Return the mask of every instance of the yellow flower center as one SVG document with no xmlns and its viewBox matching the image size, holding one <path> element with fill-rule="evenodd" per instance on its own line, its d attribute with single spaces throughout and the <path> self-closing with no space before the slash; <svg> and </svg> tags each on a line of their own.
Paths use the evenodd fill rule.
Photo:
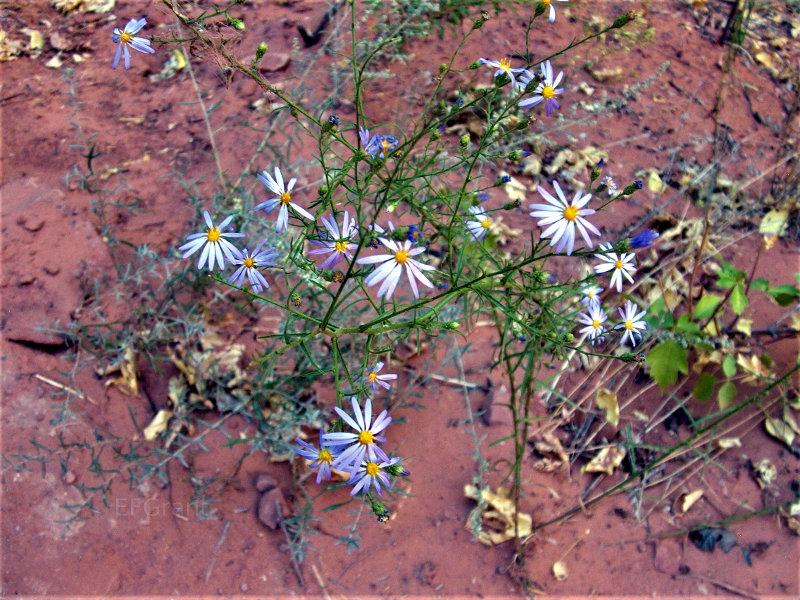
<svg viewBox="0 0 800 600">
<path fill-rule="evenodd" d="M 359 443 L 365 445 L 369 445 L 374 443 L 374 436 L 369 430 L 364 430 L 359 433 L 358 439 Z"/>
<path fill-rule="evenodd" d="M 542 5 L 546 8 L 547 8 L 550 6 L 551 0 L 541 0 Z"/>
<path fill-rule="evenodd" d="M 285 205 L 289 204 L 291 201 L 291 194 L 287 191 L 288 192 L 283 192 L 280 196 L 280 201 Z"/>
<path fill-rule="evenodd" d="M 507 72 L 509 71 L 511 67 L 510 58 L 502 58 L 499 64 L 499 68 L 504 71 Z"/>
<path fill-rule="evenodd" d="M 485 229 L 489 228 L 490 226 L 490 220 L 488 219 L 484 219 L 486 220 L 481 221 L 481 227 Z"/>
<path fill-rule="evenodd" d="M 409 257 L 409 253 L 404 249 L 400 249 L 394 254 L 396 262 L 402 265 L 407 261 Z"/>
<path fill-rule="evenodd" d="M 249 269 L 249 268 L 253 268 L 255 265 L 254 259 L 250 257 L 246 257 L 244 261 L 244 266 Z"/>
<path fill-rule="evenodd" d="M 328 464 L 332 463 L 333 459 L 332 453 L 326 448 L 324 448 L 319 451 L 318 458 L 319 461 L 324 463 L 328 463 Z"/>
<path fill-rule="evenodd" d="M 369 382 L 374 382 L 377 378 L 378 376 L 376 372 L 370 372 L 367 378 Z"/>
<path fill-rule="evenodd" d="M 336 250 L 341 253 L 345 253 L 347 246 L 346 242 L 338 241 L 335 244 L 335 246 Z"/>
<path fill-rule="evenodd" d="M 123 31 L 120 35 L 120 42 L 124 44 L 126 44 L 130 42 L 132 38 L 132 34 Z"/>
<path fill-rule="evenodd" d="M 578 214 L 578 208 L 574 206 L 567 206 L 563 211 L 563 217 L 569 221 L 573 221 L 577 218 Z"/>
<path fill-rule="evenodd" d="M 555 94 L 555 89 L 551 86 L 544 86 L 544 87 L 541 93 L 544 98 L 548 99 L 552 98 Z"/>
<path fill-rule="evenodd" d="M 368 462 L 365 468 L 367 475 L 374 477 L 379 473 L 380 469 L 379 465 L 373 462 Z"/>
<path fill-rule="evenodd" d="M 214 227 L 209 229 L 207 233 L 207 240 L 213 243 L 218 241 L 221 237 L 221 233 L 218 227 Z"/>
<path fill-rule="evenodd" d="M 617 269 L 621 269 L 623 268 L 623 264 L 622 260 L 616 260 L 614 264 L 615 268 Z"/>
<path fill-rule="evenodd" d="M 600 328 L 601 325 L 599 321 L 597 320 L 593 320 L 592 322 L 592 326 L 595 330 L 596 329 Z"/>
<path fill-rule="evenodd" d="M 631 330 L 635 329 L 633 324 L 631 320 L 630 319 L 626 319 L 624 325 L 626 330 Z"/>
<path fill-rule="evenodd" d="M 388 139 L 383 139 L 381 142 L 381 146 L 384 154 L 388 154 L 391 147 L 391 143 Z"/>
</svg>

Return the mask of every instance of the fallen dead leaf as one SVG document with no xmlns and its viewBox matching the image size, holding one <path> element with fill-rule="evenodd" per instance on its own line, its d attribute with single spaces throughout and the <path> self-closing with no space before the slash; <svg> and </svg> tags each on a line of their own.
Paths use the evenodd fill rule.
<svg viewBox="0 0 800 600">
<path fill-rule="evenodd" d="M 153 441 L 162 433 L 167 430 L 169 419 L 174 415 L 172 411 L 161 409 L 157 413 L 151 422 L 143 431 L 144 438 L 148 441 Z"/>
<path fill-rule="evenodd" d="M 673 512 L 678 516 L 683 516 L 691 507 L 695 503 L 702 497 L 704 493 L 703 490 L 698 489 L 689 493 L 683 494 L 677 499 Z"/>
<path fill-rule="evenodd" d="M 505 173 L 501 173 L 501 177 L 505 176 L 509 176 L 510 180 L 505 184 L 504 189 L 505 193 L 511 201 L 518 201 L 523 204 L 526 200 L 526 186 L 516 179 Z"/>
<path fill-rule="evenodd" d="M 761 489 L 768 487 L 777 476 L 777 469 L 769 459 L 764 459 L 754 466 L 754 473 L 756 481 Z"/>
<path fill-rule="evenodd" d="M 135 354 L 129 346 L 123 353 L 121 360 L 117 365 L 111 366 L 103 371 L 97 373 L 102 376 L 118 371 L 122 374 L 119 378 L 106 382 L 105 386 L 108 387 L 114 385 L 123 393 L 130 396 L 137 396 L 139 392 L 136 374 L 135 359 Z"/>
<path fill-rule="evenodd" d="M 614 446 L 607 446 L 601 450 L 594 458 L 581 469 L 582 473 L 588 472 L 591 473 L 603 473 L 607 475 L 612 475 L 614 470 L 620 465 L 626 454 L 625 448 Z"/>
<path fill-rule="evenodd" d="M 481 529 L 477 532 L 478 540 L 485 545 L 496 545 L 514 538 L 516 529 L 516 535 L 521 538 L 530 535 L 532 531 L 532 517 L 527 513 L 515 513 L 513 500 L 508 497 L 505 489 L 499 487 L 497 493 L 493 492 L 488 488 L 482 488 L 479 493 L 477 486 L 469 484 L 464 487 L 464 496 L 477 501 L 481 499 L 487 506 L 481 513 Z M 469 531 L 473 531 L 469 517 L 465 526 Z"/>
<path fill-rule="evenodd" d="M 615 427 L 618 426 L 619 420 L 619 408 L 617 395 L 612 391 L 605 388 L 600 388 L 597 393 L 595 401 L 598 408 L 605 410 L 606 414 L 606 420 Z"/>
<path fill-rule="evenodd" d="M 541 457 L 534 464 L 534 468 L 540 471 L 549 472 L 568 468 L 569 460 L 567 455 L 564 450 L 560 440 L 551 432 L 545 432 L 539 436 L 535 436 L 528 441 L 534 446 L 534 452 Z"/>
</svg>

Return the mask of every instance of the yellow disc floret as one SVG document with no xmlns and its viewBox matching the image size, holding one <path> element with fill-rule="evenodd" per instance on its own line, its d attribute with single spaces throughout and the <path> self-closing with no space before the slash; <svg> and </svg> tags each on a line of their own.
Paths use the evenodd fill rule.
<svg viewBox="0 0 800 600">
<path fill-rule="evenodd" d="M 486 229 L 489 228 L 491 223 L 489 219 L 488 218 L 480 222 L 482 228 Z"/>
<path fill-rule="evenodd" d="M 631 320 L 630 319 L 626 319 L 624 325 L 624 326 L 626 330 L 631 330 L 635 329 L 635 328 Z"/>
<path fill-rule="evenodd" d="M 619 260 L 619 259 L 614 262 L 614 265 L 616 269 L 621 269 L 623 268 L 623 264 L 622 260 Z"/>
<path fill-rule="evenodd" d="M 504 71 L 507 72 L 510 70 L 511 66 L 510 58 L 502 58 L 499 64 L 499 68 Z"/>
<path fill-rule="evenodd" d="M 368 382 L 372 383 L 373 382 L 377 379 L 378 376 L 376 372 L 370 372 L 367 377 Z"/>
<path fill-rule="evenodd" d="M 281 203 L 285 205 L 290 203 L 291 201 L 291 194 L 287 191 L 288 192 L 284 192 L 280 195 L 280 199 Z"/>
<path fill-rule="evenodd" d="M 551 86 L 544 86 L 544 87 L 541 93 L 544 98 L 548 99 L 552 98 L 555 94 L 555 89 Z"/>
<path fill-rule="evenodd" d="M 132 34 L 124 31 L 120 34 L 120 42 L 124 44 L 126 44 L 130 42 L 132 38 Z"/>
<path fill-rule="evenodd" d="M 379 465 L 373 462 L 368 462 L 365 468 L 367 475 L 374 477 L 379 473 L 380 469 Z"/>
<path fill-rule="evenodd" d="M 359 443 L 365 445 L 369 445 L 374 443 L 375 439 L 374 435 L 369 430 L 364 430 L 359 433 L 358 438 Z"/>
<path fill-rule="evenodd" d="M 213 227 L 208 230 L 207 235 L 207 240 L 210 242 L 216 242 L 221 238 L 221 233 L 218 227 Z"/>
<path fill-rule="evenodd" d="M 578 214 L 578 208 L 574 206 L 567 206 L 563 211 L 563 218 L 569 221 L 573 221 L 577 218 Z"/>
<path fill-rule="evenodd" d="M 326 463 L 330 464 L 333 460 L 332 454 L 328 448 L 324 448 L 319 451 L 318 456 L 318 460 L 322 463 Z"/>
<path fill-rule="evenodd" d="M 336 242 L 335 243 L 335 248 L 338 252 L 343 253 L 345 253 L 347 249 L 347 245 L 346 242 L 338 241 Z"/>
<path fill-rule="evenodd" d="M 596 320 L 593 320 L 592 322 L 592 326 L 595 330 L 596 329 L 600 328 L 601 324 L 600 321 Z"/>
<path fill-rule="evenodd" d="M 401 249 L 394 253 L 395 258 L 396 262 L 402 265 L 407 261 L 409 257 L 409 252 L 403 249 Z"/>
<path fill-rule="evenodd" d="M 245 258 L 244 263 L 243 263 L 246 268 L 252 268 L 255 266 L 255 262 L 253 258 L 249 257 Z"/>
</svg>

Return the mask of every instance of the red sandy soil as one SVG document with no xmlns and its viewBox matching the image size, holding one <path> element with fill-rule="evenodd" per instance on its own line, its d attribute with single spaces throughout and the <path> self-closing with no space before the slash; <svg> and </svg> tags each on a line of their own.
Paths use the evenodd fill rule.
<svg viewBox="0 0 800 600">
<path fill-rule="evenodd" d="M 133 52 L 131 71 L 111 71 L 113 27 L 145 14 L 149 35 L 166 36 L 174 21 L 160 3 L 117 2 L 114 22 L 105 14 L 61 14 L 43 3 L 8 3 L 0 9 L 0 25 L 12 40 L 27 40 L 23 27 L 60 34 L 35 57 L 27 53 L 2 65 L 2 366 L 2 593 L 5 597 L 71 595 L 301 595 L 335 597 L 520 596 L 523 579 L 530 594 L 540 590 L 554 596 L 691 596 L 798 597 L 798 540 L 775 513 L 730 524 L 738 545 L 729 553 L 699 551 L 684 534 L 656 539 L 656 535 L 786 502 L 789 483 L 800 479 L 798 458 L 756 426 L 742 436 L 742 448 L 730 450 L 676 490 L 650 489 L 671 499 L 637 521 L 629 496 L 619 494 L 536 532 L 523 566 L 512 569 L 512 542 L 491 549 L 480 544 L 464 526 L 473 504 L 462 493 L 476 472 L 463 390 L 444 384 L 416 388 L 418 407 L 396 412 L 407 421 L 390 428 L 389 442 L 407 461 L 412 476 L 385 525 L 366 512 L 360 518 L 361 550 L 350 552 L 336 541 L 356 518 L 349 507 L 319 515 L 312 547 L 297 573 L 291 567 L 282 532 L 262 526 L 256 515 L 258 474 L 272 474 L 281 490 L 292 490 L 292 469 L 257 452 L 244 461 L 235 484 L 224 489 L 207 519 L 192 504 L 188 470 L 173 460 L 167 467 L 168 483 L 153 478 L 132 489 L 123 473 L 110 478 L 107 507 L 95 501 L 99 514 L 79 513 L 84 520 L 64 525 L 71 513 L 63 505 L 82 503 L 79 484 L 96 485 L 87 453 L 78 449 L 27 470 L 14 469 L 12 456 L 35 455 L 31 439 L 55 449 L 58 435 L 68 442 L 94 439 L 107 455 L 136 434 L 129 415 L 145 425 L 164 402 L 165 379 L 145 374 L 140 395 L 128 398 L 84 368 L 73 373 L 74 355 L 48 327 L 67 324 L 86 299 L 81 280 L 116 276 L 92 206 L 92 196 L 64 177 L 81 160 L 75 149 L 63 71 L 45 66 L 60 46 L 64 65 L 72 67 L 85 132 L 99 132 L 97 170 L 120 165 L 130 189 L 119 191 L 118 201 L 142 200 L 143 212 L 115 214 L 118 238 L 146 244 L 164 256 L 181 242 L 192 211 L 183 191 L 166 175 L 188 161 L 187 178 L 215 172 L 202 119 L 186 73 L 154 85 L 148 77 L 161 69 L 167 49 L 150 56 Z M 624 185 L 646 169 L 689 163 L 703 166 L 710 158 L 711 115 L 726 49 L 716 43 L 729 8 L 723 1 L 710 1 L 698 20 L 683 2 L 574 2 L 569 10 L 560 5 L 557 24 L 533 36 L 540 56 L 583 34 L 590 11 L 609 19 L 625 10 L 640 10 L 654 31 L 652 39 L 629 47 L 608 40 L 592 42 L 559 62 L 570 73 L 563 106 L 588 98 L 576 90 L 582 80 L 613 98 L 669 61 L 667 70 L 625 107 L 572 134 L 611 153 L 607 171 Z M 785 120 L 791 96 L 787 82 L 754 61 L 739 58 L 721 117 L 742 147 L 725 171 L 734 181 L 770 167 L 778 145 L 775 128 Z M 301 24 L 312 30 L 326 8 L 320 2 L 249 2 L 240 13 L 249 27 L 240 47 L 241 56 L 251 55 L 260 39 L 270 40 L 264 63 L 281 67 Z M 366 110 L 378 123 L 407 108 L 411 92 L 422 94 L 453 43 L 448 35 L 412 43 L 409 63 L 390 65 L 397 77 L 371 83 Z M 580 475 L 578 462 L 569 472 L 540 473 L 527 458 L 523 508 L 539 524 L 571 509 L 597 476 Z M 214 64 L 195 59 L 198 82 L 208 104 L 224 99 L 213 124 L 233 133 L 241 121 L 265 119 L 250 106 L 261 94 L 254 84 L 236 76 L 228 86 Z M 679 216 L 700 214 L 689 199 L 671 190 L 660 196 L 645 190 L 601 217 L 604 228 L 623 232 L 657 210 Z M 495 15 L 468 44 L 461 62 L 519 52 L 528 13 Z M 228 438 L 211 431 L 204 442 L 211 452 L 189 456 L 196 477 L 229 475 L 242 450 L 222 447 Z M 798 266 L 795 242 L 780 240 L 756 272 L 778 283 L 791 282 Z M 467 380 L 483 383 L 488 376 L 486 359 L 495 340 L 479 327 L 471 336 L 463 368 Z M 489 463 L 510 456 L 509 442 L 488 448 L 488 443 L 506 435 L 508 420 L 497 407 L 488 425 L 477 419 L 475 428 Z M 455 338 L 397 368 L 401 390 L 413 372 L 434 364 L 439 376 L 460 377 L 453 363 L 440 367 Z M 756 230 L 738 229 L 724 257 L 746 270 L 760 240 Z M 224 168 L 235 172 L 249 159 L 250 143 L 223 132 L 217 136 Z M 768 457 L 778 469 L 779 494 L 758 489 L 749 464 Z M 786 370 L 797 358 L 796 338 L 768 346 L 778 373 Z M 74 417 L 63 431 L 52 424 L 66 397 L 52 382 L 63 382 L 83 394 L 68 405 Z M 681 518 L 669 506 L 678 493 L 704 488 L 705 497 Z M 619 76 L 598 84 L 581 66 L 586 59 L 599 60 L 599 68 L 623 67 Z M 768 323 L 778 312 L 765 300 L 751 305 L 748 315 Z M 638 399 L 635 407 L 649 414 L 662 400 L 656 391 Z M 531 229 L 531 218 L 523 210 L 506 218 L 509 225 Z M 318 499 L 317 509 L 347 499 L 343 489 Z M 268 75 L 275 84 L 296 75 L 291 64 Z M 568 578 L 557 582 L 550 570 L 558 559 L 567 563 Z M 232 435 L 247 434 L 251 426 L 233 417 L 227 424 Z M 491 78 L 486 69 L 465 74 L 461 83 Z M 468 394 L 473 412 L 478 410 L 485 396 L 479 389 Z M 493 490 L 503 481 L 500 465 L 489 476 Z M 598 485 L 601 490 L 624 477 L 619 471 Z M 671 445 L 678 439 L 662 428 L 660 443 Z M 788 37 L 788 17 L 774 28 Z M 797 64 L 797 51 L 777 57 Z M 353 116 L 346 104 L 338 112 L 344 120 Z M 750 549 L 752 565 L 746 565 L 741 549 Z M 253 327 L 238 331 L 253 342 Z M 310 496 L 319 490 L 306 479 Z"/>
</svg>

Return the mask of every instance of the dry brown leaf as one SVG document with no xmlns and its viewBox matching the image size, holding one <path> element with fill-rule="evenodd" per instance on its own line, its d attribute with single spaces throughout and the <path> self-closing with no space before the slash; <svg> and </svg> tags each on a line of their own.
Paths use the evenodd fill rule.
<svg viewBox="0 0 800 600">
<path fill-rule="evenodd" d="M 626 454 L 625 448 L 614 446 L 609 446 L 604 448 L 588 463 L 581 469 L 582 473 L 586 472 L 593 473 L 604 473 L 607 475 L 612 475 L 614 470 L 620 465 Z"/>
<path fill-rule="evenodd" d="M 618 426 L 619 420 L 619 408 L 617 395 L 612 391 L 605 388 L 600 388 L 597 393 L 595 401 L 598 408 L 605 410 L 606 414 L 606 420 L 615 427 Z"/>
<path fill-rule="evenodd" d="M 526 537 L 532 533 L 532 517 L 527 513 L 515 513 L 513 500 L 509 498 L 505 489 L 499 487 L 497 493 L 492 492 L 489 488 L 484 488 L 479 491 L 475 486 L 469 484 L 464 487 L 464 493 L 466 497 L 475 500 L 482 499 L 486 506 L 481 515 L 481 530 L 477 533 L 479 541 L 486 545 L 496 545 L 514 538 L 516 529 L 517 537 Z M 473 531 L 469 518 L 465 526 L 469 531 Z"/>
<path fill-rule="evenodd" d="M 765 420 L 765 428 L 768 434 L 784 443 L 787 446 L 791 448 L 796 437 L 792 427 L 784 421 L 775 419 L 771 417 L 767 417 Z"/>
<path fill-rule="evenodd" d="M 120 391 L 125 394 L 131 396 L 137 396 L 139 392 L 135 364 L 135 354 L 131 348 L 126 348 L 119 364 L 104 371 L 101 375 L 107 375 L 114 372 L 119 371 L 121 375 L 119 378 L 106 382 L 104 386 L 108 387 L 112 385 L 117 386 Z"/>
<path fill-rule="evenodd" d="M 679 496 L 674 507 L 673 512 L 678 516 L 683 516 L 691 507 L 695 503 L 702 497 L 704 493 L 703 490 L 698 489 L 689 493 L 683 494 Z"/>
<path fill-rule="evenodd" d="M 507 176 L 511 179 L 504 185 L 504 190 L 508 197 L 512 201 L 518 201 L 524 204 L 526 200 L 526 186 L 518 180 L 505 173 L 501 173 L 501 177 Z"/>
<path fill-rule="evenodd" d="M 764 459 L 754 466 L 754 473 L 756 481 L 761 489 L 764 489 L 770 485 L 777 477 L 777 470 L 776 468 L 769 459 Z"/>
<path fill-rule="evenodd" d="M 67 13 L 77 10 L 83 13 L 87 12 L 104 13 L 112 11 L 115 5 L 115 0 L 51 0 L 51 6 L 62 12 Z"/>
<path fill-rule="evenodd" d="M 531 439 L 534 448 L 534 452 L 541 457 L 534 464 L 534 468 L 540 471 L 549 472 L 568 468 L 569 460 L 567 455 L 564 450 L 560 440 L 551 432 L 546 432 L 539 436 L 535 436 Z"/>
<path fill-rule="evenodd" d="M 737 355 L 737 365 L 741 367 L 748 375 L 741 380 L 745 383 L 757 382 L 764 378 L 768 378 L 772 375 L 769 370 L 761 361 L 759 357 L 754 355 L 746 356 L 741 353 Z"/>
<path fill-rule="evenodd" d="M 732 437 L 717 439 L 717 445 L 723 449 L 738 448 L 742 447 L 741 439 Z"/>
<path fill-rule="evenodd" d="M 169 419 L 174 415 L 172 411 L 161 409 L 157 413 L 151 422 L 143 431 L 144 438 L 148 441 L 153 441 L 162 433 L 167 430 Z"/>
</svg>

